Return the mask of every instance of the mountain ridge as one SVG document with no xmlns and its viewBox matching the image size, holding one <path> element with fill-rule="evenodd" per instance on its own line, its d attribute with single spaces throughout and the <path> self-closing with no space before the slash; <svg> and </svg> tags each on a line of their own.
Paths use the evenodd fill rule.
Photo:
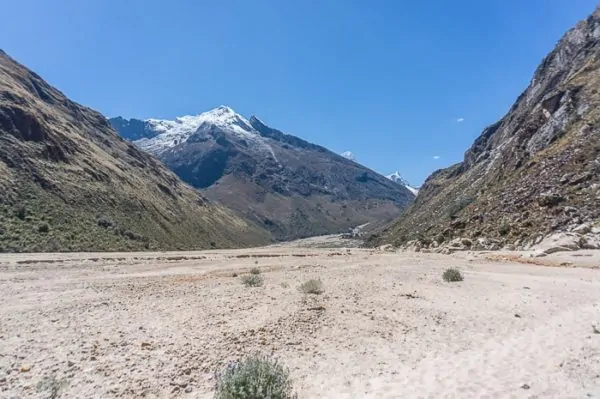
<svg viewBox="0 0 600 399">
<path fill-rule="evenodd" d="M 532 80 L 503 118 L 486 128 L 466 152 L 462 162 L 437 171 L 429 176 L 422 187 L 416 200 L 394 225 L 370 239 L 370 245 L 389 244 L 400 246 L 418 243 L 417 247 L 438 249 L 445 245 L 478 249 L 523 249 L 539 243 L 544 237 L 560 231 L 573 231 L 583 224 L 599 225 L 600 210 L 597 205 L 600 200 L 599 182 L 600 170 L 600 99 L 597 88 L 600 84 L 600 9 L 596 8 L 595 12 L 566 33 L 535 70 Z M 577 246 L 593 246 L 585 236 L 579 236 Z"/>
<path fill-rule="evenodd" d="M 178 117 L 171 121 L 151 119 L 133 122 L 120 118 L 111 118 L 111 123 L 126 138 L 146 137 L 132 141 L 141 148 L 155 154 L 183 180 L 200 189 L 207 197 L 223 204 L 270 231 L 275 239 L 284 240 L 315 235 L 345 232 L 349 228 L 380 219 L 390 221 L 415 198 L 411 192 L 373 171 L 323 147 L 273 128 L 254 116 L 248 120 L 225 105 L 197 115 Z"/>
<path fill-rule="evenodd" d="M 70 100 L 36 74 L 0 51 L 0 251 L 84 251 L 170 249 L 195 249 L 257 245 L 270 242 L 266 231 L 241 219 L 232 212 L 214 203 L 184 183 L 155 158 L 122 139 L 111 127 L 107 119 L 97 112 Z"/>
</svg>

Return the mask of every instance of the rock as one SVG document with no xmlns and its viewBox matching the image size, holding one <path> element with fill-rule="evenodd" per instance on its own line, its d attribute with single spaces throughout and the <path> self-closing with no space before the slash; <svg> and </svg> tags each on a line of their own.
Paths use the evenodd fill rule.
<svg viewBox="0 0 600 399">
<path fill-rule="evenodd" d="M 564 213 L 568 215 L 574 215 L 578 213 L 578 209 L 574 207 L 570 206 L 565 206 L 563 209 Z"/>
<path fill-rule="evenodd" d="M 571 231 L 578 234 L 582 234 L 583 235 L 588 233 L 591 232 L 591 226 L 588 224 L 582 224 L 572 229 Z"/>
<path fill-rule="evenodd" d="M 151 347 L 151 343 L 147 342 L 142 342 L 141 344 L 141 348 L 144 349 L 150 349 Z"/>
<path fill-rule="evenodd" d="M 468 238 L 462 238 L 461 241 L 462 244 L 467 247 L 471 247 L 473 244 L 472 240 Z"/>
<path fill-rule="evenodd" d="M 580 234 L 568 232 L 559 232 L 546 237 L 538 244 L 536 245 L 534 249 L 540 250 L 547 254 L 551 254 L 557 252 L 570 251 L 579 249 L 587 242 Z"/>
<path fill-rule="evenodd" d="M 582 238 L 586 241 L 582 244 L 582 249 L 600 249 L 600 235 L 598 234 L 587 234 Z"/>
<path fill-rule="evenodd" d="M 552 207 L 557 205 L 561 202 L 564 201 L 564 197 L 561 195 L 557 193 L 553 192 L 546 192 L 539 195 L 538 200 L 538 205 L 542 206 L 543 207 Z"/>
<path fill-rule="evenodd" d="M 21 372 L 29 372 L 32 368 L 34 366 L 30 365 L 24 365 L 18 370 Z"/>
<path fill-rule="evenodd" d="M 394 252 L 394 248 L 393 245 L 389 244 L 386 244 L 379 247 L 378 246 L 378 250 L 388 252 Z"/>
<path fill-rule="evenodd" d="M 530 388 L 531 387 L 527 384 L 524 384 L 520 387 L 525 390 L 529 390 Z"/>
<path fill-rule="evenodd" d="M 569 183 L 573 175 L 573 173 L 566 173 L 559 179 L 559 183 L 562 184 Z"/>
</svg>

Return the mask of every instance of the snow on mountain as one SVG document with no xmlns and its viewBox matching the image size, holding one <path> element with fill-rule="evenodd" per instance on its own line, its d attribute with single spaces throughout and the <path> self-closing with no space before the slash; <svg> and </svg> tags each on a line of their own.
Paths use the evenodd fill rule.
<svg viewBox="0 0 600 399">
<path fill-rule="evenodd" d="M 175 118 L 174 120 L 148 119 L 144 121 L 148 129 L 156 133 L 154 137 L 136 140 L 135 144 L 141 148 L 156 155 L 160 154 L 175 146 L 184 142 L 201 129 L 205 128 L 209 129 L 215 127 L 224 132 L 252 144 L 259 150 L 266 150 L 272 154 L 272 150 L 262 137 L 251 125 L 247 119 L 233 111 L 230 107 L 224 106 L 220 106 L 212 110 L 196 115 L 189 115 Z"/>
<path fill-rule="evenodd" d="M 403 178 L 401 174 L 397 171 L 387 176 L 385 176 L 385 177 L 405 187 L 415 195 L 417 195 L 419 191 L 419 188 L 418 188 L 411 186 L 409 182 Z"/>
<path fill-rule="evenodd" d="M 350 151 L 344 151 L 346 152 L 342 152 L 340 155 L 352 161 L 356 162 L 357 160 L 357 159 L 354 153 Z"/>
</svg>

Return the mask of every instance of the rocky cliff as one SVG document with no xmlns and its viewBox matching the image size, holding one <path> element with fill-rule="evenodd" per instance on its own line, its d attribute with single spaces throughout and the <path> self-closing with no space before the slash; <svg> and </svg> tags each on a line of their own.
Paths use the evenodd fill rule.
<svg viewBox="0 0 600 399">
<path fill-rule="evenodd" d="M 465 154 L 463 162 L 433 173 L 425 182 L 415 202 L 393 226 L 370 239 L 370 245 L 390 243 L 396 245 L 407 245 L 419 248 L 437 248 L 444 247 L 488 249 L 501 248 L 524 248 L 540 242 L 544 237 L 559 231 L 570 231 L 584 227 L 582 231 L 589 231 L 599 225 L 600 205 L 600 11 L 596 10 L 592 15 L 565 34 L 553 51 L 544 58 L 529 85 L 502 119 L 485 129 Z M 580 246 L 595 246 L 594 238 L 580 234 L 576 239 Z"/>
</svg>

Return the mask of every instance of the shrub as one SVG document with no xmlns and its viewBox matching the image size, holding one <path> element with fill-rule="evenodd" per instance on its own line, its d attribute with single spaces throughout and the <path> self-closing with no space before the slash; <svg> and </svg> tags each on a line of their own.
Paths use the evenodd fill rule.
<svg viewBox="0 0 600 399">
<path fill-rule="evenodd" d="M 254 274 L 250 274 L 252 275 L 246 275 L 241 277 L 241 280 L 244 285 L 248 287 L 258 287 L 263 285 L 263 280 L 262 276 Z"/>
<path fill-rule="evenodd" d="M 447 212 L 449 217 L 452 219 L 456 217 L 456 215 L 473 202 L 474 202 L 474 198 L 470 197 L 465 197 L 467 198 L 462 198 L 456 201 L 449 206 Z"/>
<path fill-rule="evenodd" d="M 113 226 L 113 222 L 110 220 L 104 217 L 101 217 L 97 219 L 97 225 L 104 228 L 109 228 Z"/>
<path fill-rule="evenodd" d="M 510 226 L 508 223 L 504 222 L 504 223 L 500 225 L 498 230 L 499 234 L 503 236 L 507 235 L 510 231 Z"/>
<path fill-rule="evenodd" d="M 306 294 L 313 294 L 318 295 L 323 293 L 324 289 L 322 281 L 319 279 L 311 279 L 302 284 L 299 288 L 300 290 Z"/>
<path fill-rule="evenodd" d="M 295 397 L 290 376 L 289 371 L 276 361 L 263 357 L 255 356 L 236 363 L 230 363 L 224 371 L 216 375 L 216 388 L 215 399 L 290 399 Z"/>
<path fill-rule="evenodd" d="M 43 223 L 38 226 L 38 231 L 41 233 L 45 233 L 49 232 L 49 228 L 50 230 L 48 223 Z"/>
<path fill-rule="evenodd" d="M 254 275 L 259 275 L 261 272 L 259 268 L 255 267 L 254 266 L 251 270 L 250 268 L 250 273 Z"/>
<path fill-rule="evenodd" d="M 63 387 L 67 385 L 67 379 L 57 379 L 55 375 L 50 376 L 52 377 L 47 377 L 40 381 L 38 383 L 36 387 L 38 393 L 45 392 L 49 399 L 54 399 L 59 397 Z"/>
<path fill-rule="evenodd" d="M 26 216 L 26 210 L 25 206 L 21 205 L 15 208 L 15 216 L 21 220 L 24 220 Z"/>
<path fill-rule="evenodd" d="M 455 268 L 449 268 L 444 271 L 443 276 L 442 276 L 444 281 L 449 282 L 456 282 L 463 281 L 463 276 L 459 270 Z"/>
</svg>

